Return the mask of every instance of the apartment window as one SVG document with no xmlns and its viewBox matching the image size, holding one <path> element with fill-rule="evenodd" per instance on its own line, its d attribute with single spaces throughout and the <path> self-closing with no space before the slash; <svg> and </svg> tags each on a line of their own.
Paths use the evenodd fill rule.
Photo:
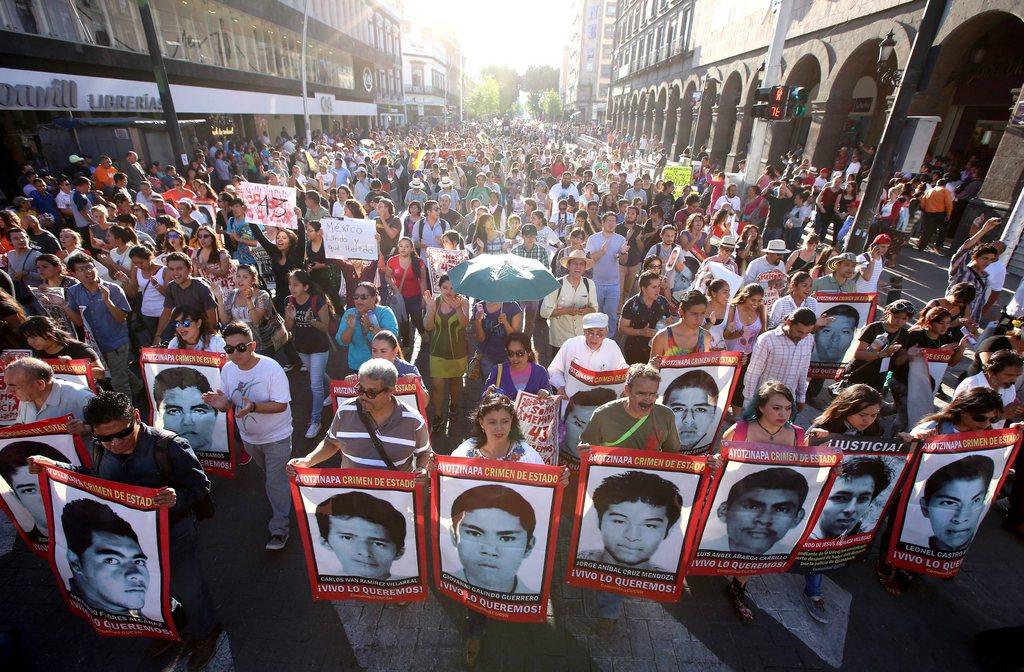
<svg viewBox="0 0 1024 672">
<path fill-rule="evenodd" d="M 617 12 L 617 5 L 613 2 L 606 5 L 606 16 L 616 16 Z"/>
<path fill-rule="evenodd" d="M 411 81 L 413 87 L 424 87 L 424 71 L 423 64 L 419 63 L 412 64 Z"/>
<path fill-rule="evenodd" d="M 604 37 L 610 39 L 614 39 L 615 32 L 615 28 L 614 24 L 607 24 L 604 29 Z"/>
</svg>

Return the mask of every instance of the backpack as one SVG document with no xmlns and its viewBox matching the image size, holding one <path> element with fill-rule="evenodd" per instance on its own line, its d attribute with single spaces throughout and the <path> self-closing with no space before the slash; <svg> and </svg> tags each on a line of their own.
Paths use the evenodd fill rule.
<svg viewBox="0 0 1024 672">
<path fill-rule="evenodd" d="M 424 216 L 419 220 L 418 225 L 418 240 L 421 241 L 423 240 L 423 233 L 427 218 Z M 447 220 L 442 217 L 440 217 L 438 221 L 441 223 L 442 235 L 444 234 L 449 227 L 450 229 L 450 224 Z"/>
<path fill-rule="evenodd" d="M 167 487 L 172 487 L 173 471 L 169 456 L 169 447 L 175 436 L 161 435 L 156 438 L 154 449 L 154 460 L 162 480 Z M 191 509 L 198 520 L 211 519 L 215 514 L 215 504 L 209 491 L 203 498 L 193 504 Z M 99 443 L 94 440 L 92 455 L 93 471 L 97 470 L 100 462 L 105 451 Z"/>
</svg>

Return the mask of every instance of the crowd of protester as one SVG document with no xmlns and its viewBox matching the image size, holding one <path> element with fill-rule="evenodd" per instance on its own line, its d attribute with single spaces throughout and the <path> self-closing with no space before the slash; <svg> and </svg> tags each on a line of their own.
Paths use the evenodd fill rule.
<svg viewBox="0 0 1024 672">
<path fill-rule="evenodd" d="M 226 354 L 222 388 L 203 394 L 211 408 L 233 411 L 246 455 L 264 472 L 271 511 L 266 550 L 281 550 L 289 540 L 291 468 L 318 464 L 339 454 L 342 467 L 413 470 L 426 478 L 435 443 L 469 416 L 470 438 L 453 452 L 456 456 L 536 462 L 541 458 L 516 433 L 512 402 L 519 391 L 570 398 L 563 451 L 570 462 L 582 447 L 610 442 L 639 417 L 654 417 L 624 445 L 670 451 L 682 450 L 671 410 L 655 402 L 659 366 L 666 357 L 719 350 L 740 351 L 746 359 L 723 438 L 799 445 L 824 432 L 877 435 L 883 432 L 910 440 L 939 431 L 967 431 L 1019 420 L 1024 295 L 1004 302 L 1004 245 L 991 241 L 1000 221 L 959 221 L 984 172 L 977 160 L 930 157 L 919 174 L 892 176 L 880 203 L 860 203 L 861 180 L 870 166 L 871 148 L 844 149 L 830 166 L 816 167 L 792 152 L 748 186 L 695 151 L 691 185 L 660 179 L 657 144 L 597 127 L 513 122 L 498 126 L 318 132 L 309 146 L 287 135 L 197 144 L 187 167 L 140 163 L 138 155 L 69 158 L 68 165 L 48 172 L 26 166 L 12 209 L 0 211 L 0 340 L 4 349 L 31 349 L 36 358 L 88 358 L 104 391 L 99 396 L 54 378 L 47 364 L 30 357 L 7 366 L 4 382 L 21 402 L 18 422 L 73 415 L 71 429 L 143 464 L 110 460 L 96 471 L 101 477 L 171 490 L 173 578 L 194 638 L 190 670 L 207 664 L 221 632 L 200 567 L 194 503 L 209 493 L 210 483 L 186 442 L 175 443 L 170 482 L 145 460 L 158 433 L 141 422 L 147 404 L 139 373 L 139 348 L 160 347 Z M 466 249 L 471 256 L 506 253 L 540 261 L 558 278 L 558 290 L 532 301 L 478 302 L 457 292 L 447 274 L 432 280 L 425 260 L 429 248 Z M 814 292 L 880 292 L 881 318 L 865 327 L 848 374 L 829 387 L 807 380 L 816 334 L 835 319 L 816 314 Z M 954 365 L 970 350 L 974 363 L 945 410 L 907 426 L 907 363 L 924 347 L 951 349 Z M 919 250 L 955 241 L 947 288 L 924 306 L 886 295 L 884 270 L 901 268 L 901 251 L 915 239 Z M 296 229 L 275 229 L 247 221 L 238 186 L 248 180 L 299 189 Z M 370 262 L 327 258 L 320 221 L 333 215 L 375 219 L 380 256 Z M 568 390 L 567 372 L 573 362 L 595 371 L 633 367 L 622 400 Z M 393 398 L 396 376 L 421 375 L 429 384 L 429 418 Z M 862 206 L 874 211 L 866 253 L 848 253 L 843 246 L 852 218 Z M 356 375 L 360 401 L 330 412 L 329 380 Z M 599 592 L 600 632 L 611 633 L 622 613 L 622 597 Z M 469 614 L 462 662 L 475 666 L 485 619 Z M 910 588 L 914 576 L 879 562 L 878 579 L 894 595 Z M 827 619 L 820 574 L 806 577 L 807 609 L 818 620 Z M 729 582 L 728 599 L 744 622 L 754 619 L 743 578 Z M 1005 528 L 1024 536 L 1024 496 L 1015 488 Z M 292 398 L 309 388 L 309 417 L 293 417 Z M 806 403 L 822 411 L 808 428 L 793 423 Z M 317 446 L 300 458 L 292 436 L 301 431 Z M 572 428 L 576 407 L 598 407 L 590 420 Z M 466 401 L 469 380 L 482 381 L 483 401 Z M 743 280 L 735 292 L 713 269 L 725 268 Z M 372 432 L 404 439 L 378 452 Z M 783 287 L 757 281 L 777 270 Z"/>
</svg>

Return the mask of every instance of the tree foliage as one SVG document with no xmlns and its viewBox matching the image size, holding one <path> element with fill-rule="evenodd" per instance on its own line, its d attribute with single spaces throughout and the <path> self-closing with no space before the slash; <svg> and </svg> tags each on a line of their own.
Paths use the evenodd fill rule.
<svg viewBox="0 0 1024 672">
<path fill-rule="evenodd" d="M 552 88 L 541 93 L 539 103 L 545 119 L 553 121 L 560 120 L 563 114 L 563 107 L 561 98 L 557 91 Z"/>
<path fill-rule="evenodd" d="M 541 66 L 533 65 L 528 67 L 524 74 L 520 78 L 520 87 L 523 91 L 539 93 L 548 90 L 557 90 L 559 79 L 559 73 L 557 69 L 551 66 Z"/>
<path fill-rule="evenodd" d="M 518 100 L 520 75 L 514 70 L 506 66 L 487 66 L 480 71 L 483 78 L 492 78 L 497 82 L 499 90 L 498 114 L 504 114 L 509 113 Z"/>
<path fill-rule="evenodd" d="M 464 103 L 464 111 L 471 117 L 479 119 L 488 119 L 496 116 L 503 111 L 500 107 L 500 87 L 498 81 L 493 77 L 485 76 L 481 81 L 474 83 L 467 93 Z"/>
<path fill-rule="evenodd" d="M 542 118 L 543 114 L 543 110 L 541 104 L 541 94 L 538 92 L 534 92 L 530 91 L 527 96 L 527 110 L 532 117 L 536 119 Z"/>
</svg>

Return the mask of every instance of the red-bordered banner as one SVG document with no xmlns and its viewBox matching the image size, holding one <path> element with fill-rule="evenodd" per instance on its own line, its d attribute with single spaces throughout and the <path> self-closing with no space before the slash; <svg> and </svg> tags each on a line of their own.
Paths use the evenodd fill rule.
<svg viewBox="0 0 1024 672">
<path fill-rule="evenodd" d="M 690 454 L 702 454 L 707 452 L 718 437 L 728 409 L 738 385 L 744 356 L 742 352 L 710 352 L 662 358 L 661 365 L 660 402 L 671 409 L 675 417 L 676 430 L 679 434 L 682 452 Z"/>
<path fill-rule="evenodd" d="M 313 598 L 317 600 L 357 600 L 387 602 L 405 602 L 425 599 L 428 594 L 425 543 L 426 532 L 422 486 L 416 483 L 416 475 L 386 470 L 344 469 L 296 469 L 297 474 L 291 486 L 292 496 L 298 520 Z"/>
<path fill-rule="evenodd" d="M 434 578 L 440 592 L 487 616 L 500 620 L 524 622 L 541 622 L 546 618 L 556 545 L 562 490 L 562 468 L 482 459 L 466 459 L 438 456 L 432 478 L 431 509 L 435 563 Z"/>
<path fill-rule="evenodd" d="M 693 539 L 692 521 L 699 519 L 702 488 L 701 479 L 706 469 L 705 458 L 664 452 L 592 447 L 581 455 L 582 469 L 570 544 L 566 580 L 569 584 L 661 601 L 677 601 L 682 593 L 686 561 Z"/>
<path fill-rule="evenodd" d="M 907 415 L 908 427 L 915 427 L 922 417 L 935 411 L 935 398 L 938 393 L 949 362 L 953 354 L 953 350 L 944 348 L 922 348 L 915 354 L 909 355 L 907 381 Z"/>
<path fill-rule="evenodd" d="M 97 633 L 107 636 L 138 636 L 179 639 L 171 614 L 168 508 L 158 506 L 152 501 L 158 490 L 126 485 L 56 468 L 47 468 L 38 476 L 49 527 L 53 532 L 49 546 L 49 560 L 60 590 L 70 610 L 88 621 Z"/>
<path fill-rule="evenodd" d="M 4 428 L 0 428 L 0 504 L 29 548 L 42 558 L 46 556 L 49 538 L 49 528 L 37 476 L 29 474 L 28 460 L 29 456 L 41 456 L 74 466 L 91 465 L 91 460 L 81 438 L 69 433 L 65 419 L 51 419 Z"/>
<path fill-rule="evenodd" d="M 548 465 L 558 465 L 558 452 L 557 442 L 558 419 L 560 407 L 559 397 L 552 396 L 542 397 L 519 390 L 515 402 L 516 413 L 521 428 L 526 440 L 540 455 Z"/>
<path fill-rule="evenodd" d="M 566 394 L 570 397 L 577 392 L 596 387 L 606 387 L 615 391 L 617 395 L 621 394 L 624 388 L 628 367 L 614 370 L 593 371 L 582 366 L 574 359 L 569 365 L 566 378 Z"/>
<path fill-rule="evenodd" d="M 12 425 L 17 419 L 18 415 L 19 401 L 7 388 L 4 379 L 3 371 L 9 363 L 18 358 L 32 356 L 32 351 L 24 349 L 5 349 L 0 354 L 0 426 Z"/>
<path fill-rule="evenodd" d="M 76 359 L 72 360 L 58 359 L 46 359 L 45 361 L 49 364 L 53 370 L 55 378 L 75 383 L 84 387 L 87 387 L 95 393 L 97 389 L 93 371 L 93 363 L 87 359 Z"/>
<path fill-rule="evenodd" d="M 743 442 L 722 441 L 721 455 L 725 465 L 709 482 L 699 528 L 698 541 L 691 555 L 688 572 L 692 574 L 732 575 L 777 573 L 788 571 L 799 548 L 811 530 L 823 503 L 820 496 L 828 487 L 833 477 L 831 468 L 840 462 L 840 454 L 826 447 L 784 446 Z"/>
<path fill-rule="evenodd" d="M 817 302 L 814 309 L 818 317 L 826 316 L 834 319 L 830 324 L 817 330 L 814 334 L 815 346 L 808 375 L 812 379 L 839 379 L 845 368 L 853 359 L 853 354 L 857 346 L 857 338 L 861 330 L 875 318 L 877 293 L 815 292 L 814 296 Z"/>
<path fill-rule="evenodd" d="M 190 350 L 149 348 L 141 348 L 140 358 L 143 380 L 150 404 L 150 425 L 168 430 L 187 440 L 207 473 L 233 478 L 237 459 L 235 442 L 233 406 L 226 412 L 219 411 L 202 399 L 204 393 L 221 389 L 221 370 L 226 360 L 225 354 Z"/>
<path fill-rule="evenodd" d="M 1000 429 L 933 436 L 924 441 L 918 457 L 910 469 L 907 485 L 903 488 L 896 512 L 894 527 L 888 550 L 888 561 L 894 566 L 942 578 L 950 578 L 956 575 L 981 522 L 998 493 L 1019 450 L 1021 435 L 1018 429 Z"/>
<path fill-rule="evenodd" d="M 427 398 L 421 378 L 409 375 L 398 377 L 393 393 L 396 398 L 412 408 L 416 409 L 428 424 Z M 332 402 L 332 409 L 336 413 L 340 399 L 350 399 L 358 396 L 356 389 L 358 382 L 357 377 L 353 376 L 342 380 L 332 380 L 330 384 L 330 394 Z"/>
<path fill-rule="evenodd" d="M 800 547 L 794 567 L 795 571 L 826 571 L 840 568 L 863 559 L 884 522 L 890 504 L 901 490 L 913 453 L 913 442 L 875 437 L 832 435 L 827 442 L 830 448 L 843 453 L 839 472 L 823 496 L 823 505 L 811 533 Z"/>
</svg>

